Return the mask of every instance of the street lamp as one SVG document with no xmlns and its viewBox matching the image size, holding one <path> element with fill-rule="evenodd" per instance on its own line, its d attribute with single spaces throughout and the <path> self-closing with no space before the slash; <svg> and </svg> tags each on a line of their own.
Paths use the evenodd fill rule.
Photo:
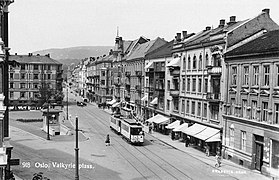
<svg viewBox="0 0 279 180">
<path fill-rule="evenodd" d="M 78 116 L 76 116 L 76 131 L 75 129 L 76 133 L 76 140 L 75 155 L 75 167 L 76 171 L 75 174 L 76 172 L 75 176 L 75 180 L 79 180 L 79 163 L 78 150 L 79 152 L 78 143 Z"/>
<path fill-rule="evenodd" d="M 48 105 L 47 114 L 47 140 L 50 140 L 49 129 L 49 111 L 50 105 L 48 102 L 47 107 Z"/>
<path fill-rule="evenodd" d="M 67 112 L 66 117 L 67 115 L 67 121 L 68 119 L 68 111 L 69 113 L 68 104 L 68 86 L 66 86 L 67 90 Z"/>
</svg>

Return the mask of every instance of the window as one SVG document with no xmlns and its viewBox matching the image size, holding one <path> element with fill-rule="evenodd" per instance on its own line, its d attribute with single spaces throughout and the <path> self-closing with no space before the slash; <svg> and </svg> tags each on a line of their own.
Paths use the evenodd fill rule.
<svg viewBox="0 0 279 180">
<path fill-rule="evenodd" d="M 181 109 L 183 115 L 184 113 L 185 115 L 185 100 L 182 100 L 182 111 Z"/>
<path fill-rule="evenodd" d="M 197 116 L 201 116 L 201 102 L 198 102 L 197 109 Z"/>
<path fill-rule="evenodd" d="M 47 74 L 47 79 L 50 80 L 51 78 L 51 74 Z"/>
<path fill-rule="evenodd" d="M 190 111 L 190 102 L 191 101 L 187 100 L 186 105 L 186 113 L 189 113 Z"/>
<path fill-rule="evenodd" d="M 180 110 L 179 109 L 179 100 L 180 99 L 177 98 L 173 99 L 174 109 L 176 111 Z"/>
<path fill-rule="evenodd" d="M 191 81 L 190 83 L 190 78 L 187 78 L 187 90 L 189 93 L 190 89 L 190 85 Z"/>
<path fill-rule="evenodd" d="M 258 86 L 259 84 L 259 66 L 253 66 L 253 79 L 252 83 L 254 83 L 251 85 L 255 86 Z"/>
<path fill-rule="evenodd" d="M 236 85 L 237 83 L 237 67 L 232 67 L 232 81 L 231 85 Z"/>
<path fill-rule="evenodd" d="M 167 109 L 169 112 L 170 108 L 170 100 L 167 100 Z"/>
<path fill-rule="evenodd" d="M 245 131 L 241 131 L 241 150 L 246 151 L 246 132 Z"/>
<path fill-rule="evenodd" d="M 33 79 L 36 79 L 37 80 L 39 75 L 37 74 L 33 74 Z"/>
<path fill-rule="evenodd" d="M 21 64 L 20 66 L 20 70 L 25 70 L 25 64 Z"/>
<path fill-rule="evenodd" d="M 247 100 L 244 100 L 243 98 L 242 103 L 242 114 L 243 118 L 247 118 Z"/>
<path fill-rule="evenodd" d="M 34 64 L 34 70 L 39 70 L 39 66 L 36 64 Z"/>
<path fill-rule="evenodd" d="M 252 101 L 252 119 L 255 120 L 257 119 L 257 101 Z"/>
<path fill-rule="evenodd" d="M 10 84 L 10 88 L 14 88 L 14 83 L 11 82 Z"/>
<path fill-rule="evenodd" d="M 229 130 L 230 134 L 229 138 L 230 136 L 229 141 L 229 145 L 232 147 L 234 147 L 234 129 L 232 125 Z"/>
<path fill-rule="evenodd" d="M 193 61 L 193 69 L 197 69 L 197 60 L 195 55 L 194 54 Z"/>
<path fill-rule="evenodd" d="M 47 68 L 47 70 L 51 70 L 51 65 L 48 65 Z"/>
<path fill-rule="evenodd" d="M 270 74 L 269 76 L 270 70 L 270 66 L 269 65 L 265 65 L 264 68 L 264 84 L 262 85 L 267 86 L 269 86 L 269 78 Z"/>
<path fill-rule="evenodd" d="M 205 60 L 206 60 L 205 62 L 205 66 L 208 66 L 209 64 L 209 57 L 207 53 L 206 54 Z"/>
<path fill-rule="evenodd" d="M 38 84 L 36 83 L 33 84 L 34 88 L 34 89 L 38 89 Z"/>
<path fill-rule="evenodd" d="M 197 78 L 193 77 L 192 82 L 192 91 L 195 92 L 196 90 L 196 79 Z"/>
<path fill-rule="evenodd" d="M 201 71 L 202 67 L 202 55 L 200 54 L 199 58 L 198 69 L 200 69 Z"/>
<path fill-rule="evenodd" d="M 249 85 L 249 66 L 245 66 L 244 69 L 244 74 L 243 85 Z"/>
<path fill-rule="evenodd" d="M 208 104 L 204 103 L 203 110 L 203 117 L 207 118 L 205 117 L 207 117 L 207 105 Z"/>
<path fill-rule="evenodd" d="M 14 75 L 13 73 L 10 73 L 10 79 L 13 79 Z"/>
<path fill-rule="evenodd" d="M 235 98 L 231 98 L 231 115 L 235 115 L 236 103 Z"/>
<path fill-rule="evenodd" d="M 188 56 L 188 70 L 192 69 L 191 68 L 191 58 L 192 57 Z"/>
<path fill-rule="evenodd" d="M 204 80 L 204 93 L 207 93 L 208 89 L 208 79 L 206 77 Z"/>
<path fill-rule="evenodd" d="M 201 92 L 202 90 L 202 78 L 200 76 L 198 79 L 198 92 Z"/>
<path fill-rule="evenodd" d="M 277 65 L 277 74 L 276 79 L 277 77 L 276 86 L 279 86 L 279 65 Z"/>
<path fill-rule="evenodd" d="M 267 122 L 268 118 L 268 102 L 262 102 L 262 121 Z"/>
<path fill-rule="evenodd" d="M 25 79 L 25 73 L 21 73 L 21 79 Z"/>
<path fill-rule="evenodd" d="M 212 105 L 212 108 L 211 119 L 218 120 L 219 110 L 219 106 L 217 105 Z"/>
<path fill-rule="evenodd" d="M 271 167 L 278 170 L 279 168 L 279 141 L 273 140 L 272 141 L 272 148 L 271 163 Z"/>
<path fill-rule="evenodd" d="M 20 83 L 20 88 L 25 88 L 25 83 Z"/>
<path fill-rule="evenodd" d="M 25 93 L 26 94 L 25 92 L 20 92 L 20 96 L 21 98 L 25 98 L 26 97 Z"/>
<path fill-rule="evenodd" d="M 10 98 L 13 99 L 14 97 L 14 92 L 10 92 Z"/>
<path fill-rule="evenodd" d="M 274 124 L 279 124 L 279 104 L 276 103 L 275 106 L 275 117 L 273 123 Z"/>
<path fill-rule="evenodd" d="M 170 80 L 168 80 L 167 83 L 167 90 L 170 91 Z"/>
<path fill-rule="evenodd" d="M 195 101 L 192 101 L 192 104 L 191 111 L 192 109 L 191 114 L 194 115 L 195 115 Z"/>
<path fill-rule="evenodd" d="M 185 91 L 186 84 L 186 80 L 185 77 L 183 77 L 182 82 L 182 91 Z"/>
<path fill-rule="evenodd" d="M 186 59 L 184 55 L 183 60 L 183 70 L 186 70 Z"/>
</svg>

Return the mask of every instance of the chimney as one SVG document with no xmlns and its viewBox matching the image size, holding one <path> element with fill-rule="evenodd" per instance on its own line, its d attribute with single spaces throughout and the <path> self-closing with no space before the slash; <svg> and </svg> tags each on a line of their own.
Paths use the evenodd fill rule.
<svg viewBox="0 0 279 180">
<path fill-rule="evenodd" d="M 211 28 L 212 27 L 208 26 L 204 29 L 207 31 L 211 30 Z"/>
<path fill-rule="evenodd" d="M 270 10 L 271 9 L 265 8 L 267 9 L 263 9 L 262 12 L 263 13 L 267 13 L 269 16 Z"/>
<path fill-rule="evenodd" d="M 177 39 L 177 41 L 180 42 L 181 40 L 181 33 L 177 33 L 177 37 L 176 35 Z"/>
<path fill-rule="evenodd" d="M 187 31 L 182 31 L 183 39 L 186 39 L 187 37 Z"/>
<path fill-rule="evenodd" d="M 223 28 L 225 24 L 225 19 L 221 19 L 220 22 L 219 26 L 217 27 Z"/>
<path fill-rule="evenodd" d="M 236 23 L 236 16 L 230 16 L 230 20 L 227 24 L 227 25 L 231 25 Z"/>
</svg>

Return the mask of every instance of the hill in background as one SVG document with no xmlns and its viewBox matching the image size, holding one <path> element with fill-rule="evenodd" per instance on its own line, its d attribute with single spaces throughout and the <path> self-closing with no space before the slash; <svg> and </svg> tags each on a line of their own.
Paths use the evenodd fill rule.
<svg viewBox="0 0 279 180">
<path fill-rule="evenodd" d="M 73 63 L 76 64 L 82 59 L 86 58 L 91 57 L 101 56 L 105 54 L 107 55 L 109 52 L 113 47 L 111 46 L 78 46 L 80 47 L 61 48 L 55 48 L 37 51 L 33 52 L 33 54 L 38 54 L 42 55 L 49 54 L 51 58 L 57 60 L 63 64 L 68 66 L 69 65 Z"/>
</svg>

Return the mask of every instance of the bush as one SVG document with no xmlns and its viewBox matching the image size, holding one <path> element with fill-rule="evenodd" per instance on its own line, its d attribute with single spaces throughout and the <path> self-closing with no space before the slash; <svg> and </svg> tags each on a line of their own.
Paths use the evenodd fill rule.
<svg viewBox="0 0 279 180">
<path fill-rule="evenodd" d="M 25 122 L 41 122 L 44 120 L 42 119 L 16 119 L 16 121 Z"/>
</svg>

